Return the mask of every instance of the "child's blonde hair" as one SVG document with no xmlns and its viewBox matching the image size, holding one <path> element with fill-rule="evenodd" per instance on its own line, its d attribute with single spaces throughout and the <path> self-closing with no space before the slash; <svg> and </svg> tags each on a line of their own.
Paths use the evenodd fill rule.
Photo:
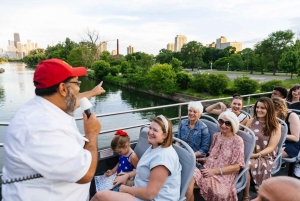
<svg viewBox="0 0 300 201">
<path fill-rule="evenodd" d="M 111 144 L 111 148 L 113 151 L 117 149 L 124 148 L 127 143 L 129 146 L 130 138 L 127 133 L 128 132 L 121 131 L 123 130 L 119 130 L 115 133 L 115 137 L 112 139 Z"/>
</svg>

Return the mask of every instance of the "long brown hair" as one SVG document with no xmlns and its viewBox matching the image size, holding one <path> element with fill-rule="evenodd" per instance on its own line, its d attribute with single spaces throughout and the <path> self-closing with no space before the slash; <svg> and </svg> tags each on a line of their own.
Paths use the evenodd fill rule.
<svg viewBox="0 0 300 201">
<path fill-rule="evenodd" d="M 277 113 L 277 117 L 284 121 L 285 121 L 286 118 L 288 113 L 288 109 L 284 100 L 280 98 L 275 97 L 273 98 L 272 99 L 275 109 L 275 111 L 279 112 Z"/>
<path fill-rule="evenodd" d="M 254 106 L 254 110 L 253 117 L 256 118 L 257 118 L 257 114 L 256 109 L 258 101 L 259 102 L 263 103 L 267 111 L 266 113 L 265 120 L 265 125 L 263 129 L 263 132 L 265 136 L 271 136 L 272 133 L 278 128 L 279 124 L 276 118 L 275 108 L 273 102 L 270 98 L 266 97 L 262 97 L 258 99 Z"/>
<path fill-rule="evenodd" d="M 172 145 L 173 136 L 171 135 L 173 134 L 172 131 L 172 125 L 171 121 L 167 118 L 165 117 L 168 122 L 168 133 L 166 130 L 166 128 L 163 121 L 160 117 L 156 117 L 152 119 L 152 121 L 157 123 L 162 129 L 163 133 L 167 133 L 167 136 L 164 141 L 165 142 L 161 143 L 163 149 L 164 148 L 168 147 Z"/>
<path fill-rule="evenodd" d="M 114 135 L 116 136 L 112 139 L 111 144 L 111 148 L 114 152 L 116 149 L 125 148 L 125 146 L 127 143 L 129 147 L 130 137 L 128 136 Z"/>
<path fill-rule="evenodd" d="M 300 89 L 300 85 L 298 84 L 296 84 L 291 88 L 290 89 L 287 96 L 286 100 L 290 102 L 292 102 L 293 98 L 292 92 L 298 89 Z"/>
</svg>

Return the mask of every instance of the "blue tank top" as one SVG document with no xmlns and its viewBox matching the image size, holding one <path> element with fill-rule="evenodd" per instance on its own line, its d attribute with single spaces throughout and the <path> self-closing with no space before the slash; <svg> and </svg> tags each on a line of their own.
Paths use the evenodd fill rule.
<svg viewBox="0 0 300 201">
<path fill-rule="evenodd" d="M 134 168 L 134 166 L 130 163 L 129 159 L 132 153 L 133 153 L 132 151 L 129 155 L 129 156 L 126 157 L 122 155 L 119 156 L 119 165 L 117 171 L 118 174 L 122 172 L 129 172 L 133 170 Z"/>
</svg>

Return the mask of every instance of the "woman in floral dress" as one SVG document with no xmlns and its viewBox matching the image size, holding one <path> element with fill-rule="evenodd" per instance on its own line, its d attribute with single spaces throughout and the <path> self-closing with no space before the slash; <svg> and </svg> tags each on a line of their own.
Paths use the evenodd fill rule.
<svg viewBox="0 0 300 201">
<path fill-rule="evenodd" d="M 215 201 L 237 201 L 236 189 L 234 183 L 235 180 L 241 167 L 244 167 L 244 144 L 242 138 L 237 135 L 236 134 L 239 128 L 239 121 L 236 115 L 233 112 L 227 111 L 220 114 L 219 119 L 219 127 L 221 131 L 215 134 L 209 152 L 209 157 L 203 159 L 204 165 L 204 169 L 195 168 L 194 175 L 190 183 L 186 193 L 187 201 L 194 201 L 193 189 L 199 187 L 201 196 L 206 200 Z"/>
<path fill-rule="evenodd" d="M 246 187 L 244 190 L 244 201 L 250 200 L 250 196 L 249 192 L 250 186 L 250 174 L 252 179 L 257 186 L 261 185 L 266 179 L 270 178 L 273 166 L 273 162 L 277 154 L 277 146 L 279 142 L 281 135 L 281 127 L 279 123 L 276 118 L 275 108 L 271 98 L 263 97 L 258 99 L 254 106 L 254 112 L 253 117 L 247 122 L 247 126 L 253 131 L 256 137 L 256 145 L 253 153 L 250 158 L 249 165 L 249 169 L 248 182 Z"/>
</svg>

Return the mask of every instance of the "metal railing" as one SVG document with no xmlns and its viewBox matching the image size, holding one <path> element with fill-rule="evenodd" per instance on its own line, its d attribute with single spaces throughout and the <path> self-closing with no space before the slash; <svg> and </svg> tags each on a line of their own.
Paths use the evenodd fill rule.
<svg viewBox="0 0 300 201">
<path fill-rule="evenodd" d="M 189 104 L 189 102 L 185 102 L 187 103 L 180 103 L 167 105 L 151 107 L 138 109 L 130 110 L 119 112 L 110 113 L 102 114 L 96 114 L 96 117 L 103 117 L 112 116 L 129 113 L 139 112 L 167 108 L 174 107 L 178 107 L 178 117 L 170 118 L 168 118 L 172 121 L 177 120 L 181 121 L 181 119 L 186 118 L 188 117 L 186 116 L 182 116 L 181 112 L 182 110 L 182 106 L 185 106 Z M 242 107 L 246 108 L 247 112 L 249 112 L 250 107 L 254 106 L 252 105 L 250 99 L 251 101 L 251 97 L 265 95 L 271 94 L 273 92 L 265 92 L 263 93 L 251 94 L 245 95 L 241 95 L 241 97 L 246 98 L 247 98 L 247 104 Z M 138 128 L 146 125 L 150 125 L 150 121 L 149 123 L 138 124 L 124 127 L 117 128 L 106 130 L 100 132 L 101 134 L 105 134 L 109 133 L 114 132 L 121 129 L 125 130 L 133 128 Z M 224 97 L 226 98 L 221 98 L 205 100 L 201 100 L 202 103 L 214 102 L 219 101 L 226 100 L 230 100 L 233 98 L 231 97 Z M 0 122 L 0 126 L 8 126 L 10 122 Z M 84 119 L 81 117 L 79 118 L 75 118 L 76 121 Z M 0 143 L 0 147 L 3 147 L 3 143 Z M 208 113 L 204 113 L 202 114 L 206 114 Z"/>
</svg>

